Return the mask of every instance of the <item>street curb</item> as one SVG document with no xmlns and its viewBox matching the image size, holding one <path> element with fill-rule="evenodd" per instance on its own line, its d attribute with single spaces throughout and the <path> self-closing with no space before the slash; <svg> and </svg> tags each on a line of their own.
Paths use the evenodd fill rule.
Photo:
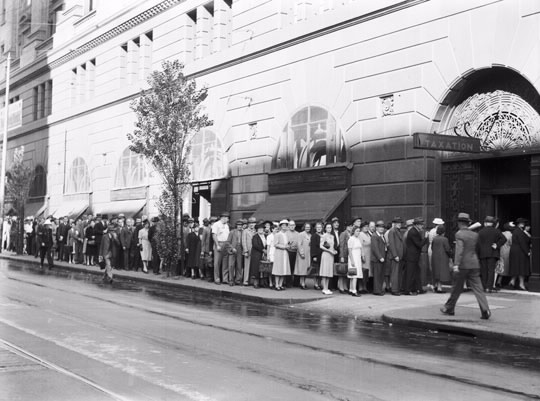
<svg viewBox="0 0 540 401">
<path fill-rule="evenodd" d="M 276 306 L 295 305 L 315 301 L 321 299 L 325 297 L 316 297 L 309 299 L 281 298 L 269 298 L 248 294 L 243 294 L 225 290 L 192 286 L 173 279 L 175 281 L 168 281 L 161 279 L 154 279 L 141 276 L 130 276 L 122 274 L 122 271 L 114 270 L 114 279 L 120 281 L 132 281 L 164 286 L 171 288 L 180 288 L 189 292 L 194 293 L 210 294 L 225 298 L 230 299 Z M 99 270 L 89 269 L 76 265 L 69 265 L 56 263 L 53 270 L 60 270 L 91 274 L 97 276 L 103 276 L 103 271 Z M 8 255 L 0 254 L 0 259 L 12 260 L 40 266 L 40 261 L 37 259 L 23 259 L 15 255 Z"/>
<path fill-rule="evenodd" d="M 465 327 L 426 320 L 415 320 L 386 315 L 388 312 L 382 314 L 382 321 L 389 324 L 393 324 L 401 326 L 418 328 L 422 329 L 431 330 L 448 333 L 456 335 L 463 335 L 463 334 L 479 338 L 527 346 L 540 347 L 540 339 L 536 338 L 515 335 L 499 332 L 495 332 L 478 328 Z"/>
</svg>

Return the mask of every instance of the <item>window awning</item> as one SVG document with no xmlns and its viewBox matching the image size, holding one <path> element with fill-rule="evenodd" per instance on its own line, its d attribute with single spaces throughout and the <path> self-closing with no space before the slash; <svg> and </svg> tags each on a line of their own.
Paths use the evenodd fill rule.
<svg viewBox="0 0 540 401">
<path fill-rule="evenodd" d="M 266 200 L 257 210 L 254 214 L 256 218 L 265 220 L 278 221 L 284 218 L 288 218 L 299 221 L 306 221 L 327 220 L 330 216 L 340 205 L 345 199 L 350 192 L 347 190 L 338 190 L 334 191 L 304 192 L 298 193 L 269 195 Z"/>
<path fill-rule="evenodd" d="M 50 214 L 57 218 L 67 217 L 71 219 L 75 219 L 79 217 L 88 209 L 89 205 L 88 200 L 74 200 L 70 201 L 64 201 L 60 206 L 55 212 Z"/>
<path fill-rule="evenodd" d="M 30 202 L 25 205 L 24 213 L 26 218 L 30 217 L 37 218 L 41 216 L 44 212 L 46 208 L 46 206 L 45 202 Z"/>
<path fill-rule="evenodd" d="M 100 214 L 105 216 L 105 213 L 109 219 L 114 215 L 124 214 L 126 218 L 131 217 L 136 218 L 141 212 L 146 204 L 146 199 L 140 199 L 138 200 L 127 200 L 110 202 L 106 203 L 96 204 L 93 208 L 94 215 Z"/>
</svg>

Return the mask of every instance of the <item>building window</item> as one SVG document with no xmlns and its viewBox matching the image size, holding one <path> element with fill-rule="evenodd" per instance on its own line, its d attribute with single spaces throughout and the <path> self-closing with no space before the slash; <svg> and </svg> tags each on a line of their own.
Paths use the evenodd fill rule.
<svg viewBox="0 0 540 401">
<path fill-rule="evenodd" d="M 30 187 L 29 194 L 30 197 L 40 197 L 46 195 L 46 175 L 44 167 L 40 165 L 37 165 L 34 171 L 34 176 Z"/>
<path fill-rule="evenodd" d="M 206 181 L 225 177 L 227 173 L 225 158 L 222 149 L 221 143 L 215 134 L 211 130 L 205 129 L 196 134 L 193 139 L 191 145 L 192 180 L 193 181 Z"/>
<path fill-rule="evenodd" d="M 276 153 L 273 160 L 273 168 L 277 169 L 284 168 L 291 169 L 330 165 L 347 161 L 347 152 L 341 132 L 337 126 L 336 120 L 326 109 L 316 106 L 309 106 L 295 113 L 286 125 L 281 135 Z"/>
<path fill-rule="evenodd" d="M 128 148 L 126 148 L 120 158 L 115 179 L 115 187 L 120 188 L 141 186 L 146 184 L 147 171 L 143 156 L 133 152 Z"/>
<path fill-rule="evenodd" d="M 124 80 L 127 78 L 127 82 L 129 85 L 138 83 L 141 80 L 146 80 L 151 72 L 152 64 L 153 31 L 150 31 L 125 43 L 120 46 L 120 55 L 119 59 L 121 72 L 120 75 L 120 87 L 123 87 Z"/>
<path fill-rule="evenodd" d="M 52 108 L 52 79 L 45 82 L 33 88 L 33 116 L 34 120 L 40 119 L 51 114 Z"/>
<path fill-rule="evenodd" d="M 90 192 L 90 178 L 88 168 L 86 163 L 84 159 L 78 156 L 73 162 L 70 169 L 66 189 L 66 193 L 73 193 Z"/>
</svg>

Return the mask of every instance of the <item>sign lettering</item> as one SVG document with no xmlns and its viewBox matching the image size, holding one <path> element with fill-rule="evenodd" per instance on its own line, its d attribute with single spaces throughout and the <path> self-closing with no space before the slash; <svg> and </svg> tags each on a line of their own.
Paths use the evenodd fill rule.
<svg viewBox="0 0 540 401">
<path fill-rule="evenodd" d="M 413 136 L 414 144 L 414 148 L 418 149 L 439 150 L 452 152 L 481 153 L 481 143 L 479 138 L 470 138 L 448 135 L 444 135 L 425 133 L 414 133 Z"/>
</svg>

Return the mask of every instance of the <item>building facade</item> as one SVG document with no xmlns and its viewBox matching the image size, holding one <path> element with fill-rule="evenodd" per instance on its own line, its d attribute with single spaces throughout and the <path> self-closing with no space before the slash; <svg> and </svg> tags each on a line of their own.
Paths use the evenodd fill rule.
<svg viewBox="0 0 540 401">
<path fill-rule="evenodd" d="M 441 216 L 450 223 L 459 211 L 469 212 L 475 220 L 495 214 L 504 222 L 525 216 L 533 221 L 533 271 L 540 274 L 540 3 L 533 0 L 377 0 L 186 0 L 108 1 L 101 0 L 29 1 L 3 0 L 0 67 L 4 67 L 7 51 L 13 55 L 11 97 L 23 100 L 23 126 L 9 132 L 8 155 L 24 144 L 28 161 L 36 171 L 31 210 L 62 214 L 93 213 L 153 213 L 160 182 L 145 161 L 129 151 L 126 133 L 132 131 L 135 118 L 128 105 L 146 85 L 145 78 L 165 60 L 180 59 L 185 65 L 185 73 L 210 89 L 205 108 L 214 124 L 195 137 L 192 150 L 192 183 L 184 208 L 199 218 L 227 209 L 236 217 L 252 216 L 274 219 L 287 216 L 300 221 L 359 215 L 366 219 L 381 219 Z M 480 138 L 482 151 L 476 154 L 414 148 L 413 134 L 417 132 Z M 4 90 L 5 75 L 0 75 L 0 91 Z"/>
</svg>

